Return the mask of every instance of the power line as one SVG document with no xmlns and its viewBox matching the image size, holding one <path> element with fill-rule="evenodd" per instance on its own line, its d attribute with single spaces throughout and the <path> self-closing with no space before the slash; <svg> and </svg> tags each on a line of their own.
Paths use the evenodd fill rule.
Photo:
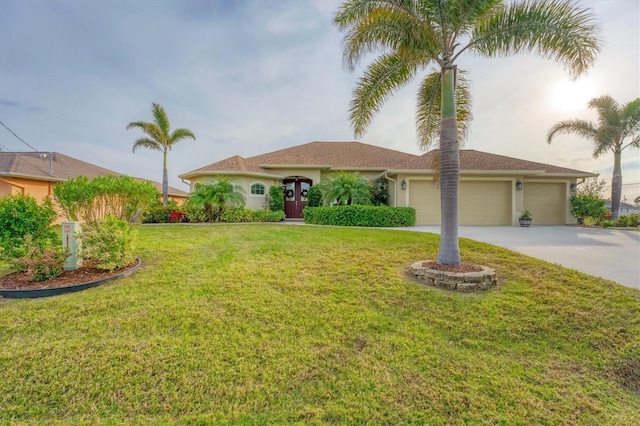
<svg viewBox="0 0 640 426">
<path fill-rule="evenodd" d="M 10 129 L 1 121 L 0 120 L 0 124 L 4 127 L 10 132 L 18 139 L 21 141 L 36 152 L 40 152 L 32 146 L 17 135 Z"/>
</svg>

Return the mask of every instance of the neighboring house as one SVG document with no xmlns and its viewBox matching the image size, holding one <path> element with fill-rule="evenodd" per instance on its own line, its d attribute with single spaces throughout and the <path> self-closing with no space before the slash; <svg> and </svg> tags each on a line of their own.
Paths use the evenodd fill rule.
<svg viewBox="0 0 640 426">
<path fill-rule="evenodd" d="M 639 213 L 639 209 L 635 206 L 624 202 L 620 202 L 618 213 L 618 216 L 622 216 Z M 611 200 L 606 200 L 605 203 L 605 207 L 610 210 L 611 210 Z"/>
<path fill-rule="evenodd" d="M 57 183 L 82 175 L 90 178 L 103 175 L 110 175 L 121 176 L 122 174 L 58 153 L 18 152 L 0 152 L 0 196 L 11 194 L 28 194 L 40 201 L 46 197 L 53 197 L 53 186 Z M 178 189 L 169 187 L 169 197 L 180 204 L 188 197 L 188 193 Z M 152 182 L 161 192 L 161 183 Z"/>
<path fill-rule="evenodd" d="M 437 149 L 420 156 L 356 142 L 313 142 L 248 158 L 235 156 L 180 175 L 181 179 L 190 181 L 192 192 L 196 183 L 214 182 L 219 176 L 227 177 L 246 191 L 247 207 L 254 209 L 264 208 L 270 185 L 282 186 L 285 194 L 285 213 L 288 218 L 302 218 L 302 210 L 306 205 L 306 189 L 337 171 L 357 171 L 370 180 L 383 177 L 388 181 L 389 205 L 414 207 L 418 225 L 436 225 L 440 223 L 440 191 L 437 182 Z M 472 150 L 460 150 L 459 225 L 517 225 L 520 212 L 526 209 L 532 213 L 535 225 L 560 225 L 577 223 L 570 213 L 569 197 L 574 193 L 578 179 L 597 176 L 591 173 Z"/>
</svg>

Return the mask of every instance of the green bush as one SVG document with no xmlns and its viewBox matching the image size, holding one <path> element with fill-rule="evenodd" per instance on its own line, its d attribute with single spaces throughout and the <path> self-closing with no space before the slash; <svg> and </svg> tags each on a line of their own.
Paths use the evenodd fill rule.
<svg viewBox="0 0 640 426">
<path fill-rule="evenodd" d="M 316 185 L 309 187 L 309 190 L 307 198 L 307 206 L 310 207 L 317 207 L 321 206 L 322 202 L 322 196 L 323 198 L 322 192 L 320 186 Z"/>
<path fill-rule="evenodd" d="M 45 281 L 60 275 L 64 269 L 64 263 L 67 256 L 63 250 L 61 244 L 55 244 L 50 240 L 50 244 L 46 245 L 34 241 L 31 235 L 26 235 L 24 241 L 24 255 L 12 260 L 11 264 L 14 270 L 26 272 L 30 281 Z"/>
<path fill-rule="evenodd" d="M 208 217 L 206 210 L 203 206 L 199 206 L 191 202 L 187 202 L 186 204 L 182 206 L 182 210 L 186 213 L 186 218 L 187 222 L 192 223 L 202 223 L 207 221 Z"/>
<path fill-rule="evenodd" d="M 119 176 L 107 175 L 105 176 L 97 176 L 91 179 L 81 176 L 55 185 L 53 190 L 59 204 L 67 218 L 87 224 L 93 223 L 108 215 L 111 215 L 128 222 L 140 220 L 145 210 L 158 199 L 159 193 L 151 182 L 137 180 L 128 176 Z"/>
<path fill-rule="evenodd" d="M 260 210 L 253 210 L 253 221 L 258 222 L 278 222 L 284 220 L 285 216 L 284 211 L 272 211 L 264 209 Z"/>
<path fill-rule="evenodd" d="M 125 267 L 135 260 L 134 251 L 137 234 L 126 221 L 122 220 L 110 215 L 108 215 L 103 218 L 91 224 L 85 225 L 83 231 L 78 235 L 82 242 L 82 246 L 80 254 L 83 259 L 89 259 L 98 261 L 97 267 L 111 271 Z"/>
<path fill-rule="evenodd" d="M 223 211 L 219 219 L 222 222 L 230 223 L 253 222 L 253 211 L 249 209 L 242 207 L 230 207 Z"/>
<path fill-rule="evenodd" d="M 359 205 L 351 205 L 349 206 L 319 207 L 306 207 L 303 212 L 305 223 L 315 224 L 345 226 L 386 227 L 415 226 L 415 209 L 408 207 L 373 206 Z"/>
<path fill-rule="evenodd" d="M 639 214 L 628 214 L 630 215 L 625 215 L 618 217 L 618 219 L 617 226 L 624 227 L 637 227 L 640 221 L 639 220 Z"/>
<path fill-rule="evenodd" d="M 604 201 L 600 199 L 597 195 L 583 194 L 585 195 L 575 195 L 570 198 L 571 208 L 571 214 L 577 218 L 592 218 L 598 223 L 605 217 L 607 210 L 604 205 Z"/>
<path fill-rule="evenodd" d="M 48 197 L 39 205 L 32 196 L 18 194 L 0 198 L 0 257 L 8 260 L 24 256 L 27 250 L 24 243 L 27 236 L 31 236 L 32 241 L 41 248 L 47 247 L 51 245 L 61 245 L 61 237 L 57 230 L 51 224 L 56 220 L 57 214 L 51 201 Z"/>
<path fill-rule="evenodd" d="M 269 209 L 274 212 L 284 211 L 284 197 L 283 192 L 281 186 L 271 186 L 269 190 Z"/>
<path fill-rule="evenodd" d="M 145 211 L 142 217 L 142 223 L 168 223 L 171 215 L 175 210 L 175 208 L 168 206 L 163 208 L 161 204 L 150 208 Z"/>
<path fill-rule="evenodd" d="M 612 227 L 616 225 L 616 222 L 613 220 L 611 220 L 607 219 L 602 222 L 603 227 Z"/>
</svg>

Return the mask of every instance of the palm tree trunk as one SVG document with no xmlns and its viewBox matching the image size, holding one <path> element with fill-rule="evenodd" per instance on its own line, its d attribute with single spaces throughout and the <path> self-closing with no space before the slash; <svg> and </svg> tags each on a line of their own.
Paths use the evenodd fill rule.
<svg viewBox="0 0 640 426">
<path fill-rule="evenodd" d="M 614 167 L 612 181 L 611 203 L 612 217 L 613 221 L 617 220 L 618 216 L 619 209 L 621 197 L 622 184 L 621 163 L 621 150 L 614 150 Z"/>
<path fill-rule="evenodd" d="M 451 265 L 458 266 L 461 262 L 458 238 L 458 195 L 459 173 L 459 153 L 457 129 L 456 109 L 454 97 L 454 85 L 455 67 L 443 69 L 442 84 L 442 92 L 440 150 L 440 182 L 441 204 L 441 223 L 440 244 L 437 263 L 443 265 Z"/>
<path fill-rule="evenodd" d="M 163 207 L 167 207 L 168 195 L 168 181 L 167 158 L 167 151 L 166 149 L 162 152 L 164 153 L 163 166 L 163 174 L 162 189 L 163 203 Z"/>
</svg>

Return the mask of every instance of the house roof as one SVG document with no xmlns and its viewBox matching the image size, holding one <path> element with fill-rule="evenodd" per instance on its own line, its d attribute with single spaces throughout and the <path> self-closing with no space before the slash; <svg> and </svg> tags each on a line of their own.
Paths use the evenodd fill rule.
<svg viewBox="0 0 640 426">
<path fill-rule="evenodd" d="M 495 154 L 473 150 L 460 150 L 460 171 L 480 171 L 493 172 L 497 171 L 524 172 L 531 172 L 558 175 L 595 176 L 594 174 L 582 171 L 541 163 Z M 428 152 L 421 156 L 400 165 L 396 170 L 427 170 L 436 168 L 439 154 L 439 150 L 436 149 Z"/>
<path fill-rule="evenodd" d="M 123 174 L 55 152 L 51 153 L 27 152 L 0 152 L 0 177 L 13 177 L 48 181 L 53 182 L 61 182 L 79 176 L 93 177 L 107 175 L 123 176 Z M 187 196 L 188 193 L 177 188 L 169 187 L 169 194 L 176 196 Z M 161 184 L 150 180 L 158 188 L 161 192 Z"/>
<path fill-rule="evenodd" d="M 276 177 L 281 177 L 269 169 L 274 168 L 288 168 L 310 166 L 328 169 L 348 170 L 353 169 L 384 170 L 416 158 L 415 155 L 358 142 L 320 142 L 316 141 L 247 158 L 242 157 L 237 155 L 183 174 L 179 177 L 191 177 L 201 174 L 220 174 L 235 173 L 264 174 Z"/>
</svg>

